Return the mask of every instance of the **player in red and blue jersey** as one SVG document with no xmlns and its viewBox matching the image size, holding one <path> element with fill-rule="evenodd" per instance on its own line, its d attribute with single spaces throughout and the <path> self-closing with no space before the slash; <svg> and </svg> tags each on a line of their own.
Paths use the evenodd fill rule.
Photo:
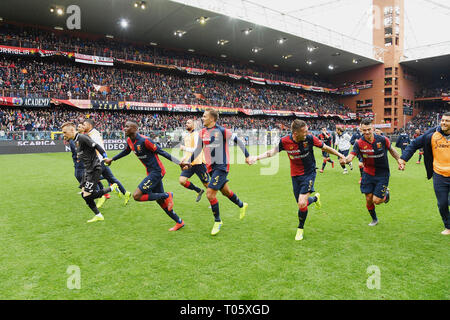
<svg viewBox="0 0 450 320">
<path fill-rule="evenodd" d="M 133 151 L 146 168 L 147 173 L 147 177 L 142 180 L 138 187 L 134 192 L 133 197 L 135 201 L 156 201 L 169 217 L 177 223 L 174 227 L 169 229 L 169 231 L 177 231 L 185 225 L 184 221 L 173 211 L 173 193 L 164 191 L 162 180 L 166 172 L 164 167 L 158 156 L 158 154 L 179 165 L 181 161 L 172 156 L 161 148 L 149 138 L 138 133 L 138 124 L 133 121 L 127 121 L 124 128 L 127 139 L 127 148 L 112 158 L 104 160 L 106 165 L 111 165 L 112 161 L 115 161 L 129 154 Z"/>
<path fill-rule="evenodd" d="M 332 140 L 333 138 L 330 132 L 329 134 L 326 128 L 322 128 L 322 130 L 321 134 L 319 134 L 318 138 L 326 145 L 331 147 L 333 142 Z M 327 162 L 331 162 L 332 168 L 334 168 L 334 162 L 330 157 L 328 152 L 324 151 L 322 151 L 323 161 L 322 167 L 319 173 L 323 173 L 326 166 Z"/>
<path fill-rule="evenodd" d="M 366 200 L 366 206 L 372 218 L 372 222 L 368 226 L 374 226 L 378 224 L 378 219 L 375 210 L 375 206 L 384 203 L 388 203 L 390 198 L 389 188 L 388 188 L 390 172 L 387 151 L 396 159 L 400 167 L 400 156 L 391 144 L 388 138 L 380 135 L 374 134 L 374 128 L 370 119 L 361 121 L 360 129 L 363 135 L 362 138 L 358 139 L 354 145 L 351 154 L 341 163 L 350 163 L 356 155 L 362 158 L 364 166 L 360 189 L 365 194 Z"/>
<path fill-rule="evenodd" d="M 297 119 L 293 121 L 291 128 L 292 134 L 283 137 L 275 148 L 255 157 L 250 157 L 250 164 L 262 159 L 271 157 L 283 150 L 287 151 L 290 161 L 291 175 L 293 187 L 294 195 L 299 208 L 298 213 L 299 223 L 295 240 L 303 240 L 303 231 L 308 212 L 308 205 L 315 203 L 317 208 L 321 208 L 320 194 L 316 193 L 314 197 L 310 197 L 310 194 L 315 191 L 314 186 L 316 175 L 316 164 L 313 147 L 321 148 L 324 152 L 331 153 L 342 159 L 346 158 L 340 153 L 324 143 L 316 137 L 308 133 L 308 128 L 305 122 Z"/>
<path fill-rule="evenodd" d="M 216 124 L 219 117 L 218 112 L 212 108 L 207 108 L 202 117 L 204 128 L 200 131 L 196 145 L 198 145 L 191 156 L 184 165 L 192 163 L 200 154 L 203 149 L 205 160 L 210 179 L 206 193 L 214 215 L 215 222 L 210 235 L 216 235 L 220 230 L 223 224 L 220 216 L 219 205 L 216 195 L 220 189 L 222 194 L 228 198 L 240 208 L 240 219 L 244 218 L 248 205 L 247 203 L 241 201 L 233 191 L 229 188 L 227 177 L 230 167 L 229 142 L 231 140 L 237 144 L 245 155 L 246 161 L 248 164 L 249 154 L 242 140 L 238 139 L 236 135 L 232 134 L 230 130 Z"/>
</svg>

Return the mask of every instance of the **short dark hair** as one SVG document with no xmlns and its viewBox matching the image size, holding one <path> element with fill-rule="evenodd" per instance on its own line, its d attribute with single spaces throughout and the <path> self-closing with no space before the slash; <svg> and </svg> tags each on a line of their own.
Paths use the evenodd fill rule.
<svg viewBox="0 0 450 320">
<path fill-rule="evenodd" d="M 138 129 L 139 127 L 139 125 L 137 121 L 133 120 L 128 120 L 125 122 L 130 122 L 134 124 Z"/>
<path fill-rule="evenodd" d="M 370 119 L 366 119 L 368 118 L 361 120 L 360 125 L 370 125 L 372 124 L 372 120 Z"/>
<path fill-rule="evenodd" d="M 93 128 L 95 126 L 95 122 L 91 119 L 84 119 L 83 123 L 84 122 L 89 123 Z"/>
<path fill-rule="evenodd" d="M 301 129 L 307 125 L 305 121 L 297 119 L 296 119 L 292 122 L 291 127 L 291 131 L 294 132 L 300 129 Z"/>
<path fill-rule="evenodd" d="M 450 116 L 450 112 L 447 112 L 442 115 L 444 116 Z"/>
<path fill-rule="evenodd" d="M 214 119 L 214 121 L 217 121 L 219 119 L 219 115 L 218 111 L 212 108 L 209 107 L 205 109 L 205 112 L 208 112 Z"/>
</svg>

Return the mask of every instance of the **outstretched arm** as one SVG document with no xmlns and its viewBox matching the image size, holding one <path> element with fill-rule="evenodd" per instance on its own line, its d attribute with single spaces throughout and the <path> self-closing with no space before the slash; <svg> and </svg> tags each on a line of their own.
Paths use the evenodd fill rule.
<svg viewBox="0 0 450 320">
<path fill-rule="evenodd" d="M 328 146 L 324 144 L 322 150 L 328 153 L 334 154 L 335 155 L 341 159 L 345 159 L 345 156 L 341 154 L 341 153 L 334 149 L 329 146 Z"/>
<path fill-rule="evenodd" d="M 157 147 L 156 152 L 158 154 L 164 157 L 170 161 L 173 162 L 178 165 L 182 162 L 177 158 L 171 155 L 170 154 L 159 147 Z"/>
<path fill-rule="evenodd" d="M 237 135 L 233 134 L 233 139 L 234 143 L 238 145 L 242 152 L 244 153 L 246 159 L 247 158 L 249 157 L 249 153 L 247 149 L 246 148 L 245 144 L 242 140 L 237 137 Z"/>
<path fill-rule="evenodd" d="M 265 152 L 253 158 L 252 160 L 256 161 L 261 160 L 263 159 L 272 157 L 278 153 L 279 153 L 279 147 L 277 146 L 272 149 Z"/>
<path fill-rule="evenodd" d="M 390 154 L 395 158 L 399 166 L 398 167 L 399 170 L 404 170 L 405 168 L 405 162 L 404 160 L 400 158 L 400 156 L 396 150 L 394 149 L 392 145 L 390 145 L 389 150 Z"/>
<path fill-rule="evenodd" d="M 107 166 L 111 165 L 112 161 L 115 161 L 121 158 L 126 156 L 131 152 L 131 148 L 127 145 L 127 147 L 118 154 L 111 159 L 105 159 L 104 161 Z"/>
</svg>

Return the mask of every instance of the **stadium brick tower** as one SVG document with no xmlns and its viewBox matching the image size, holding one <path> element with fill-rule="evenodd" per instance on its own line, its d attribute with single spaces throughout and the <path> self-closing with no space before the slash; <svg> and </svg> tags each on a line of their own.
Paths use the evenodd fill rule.
<svg viewBox="0 0 450 320">
<path fill-rule="evenodd" d="M 405 78 L 405 71 L 399 63 L 404 51 L 404 0 L 373 0 L 374 11 L 373 28 L 373 46 L 385 48 L 384 57 L 384 64 L 377 65 L 337 75 L 333 80 L 337 83 L 366 81 L 371 80 L 373 84 L 372 88 L 361 90 L 359 95 L 342 97 L 339 101 L 357 112 L 374 112 L 375 124 L 391 124 L 382 130 L 386 132 L 392 132 L 396 129 L 402 128 L 418 111 L 413 112 L 414 96 L 417 84 Z"/>
</svg>

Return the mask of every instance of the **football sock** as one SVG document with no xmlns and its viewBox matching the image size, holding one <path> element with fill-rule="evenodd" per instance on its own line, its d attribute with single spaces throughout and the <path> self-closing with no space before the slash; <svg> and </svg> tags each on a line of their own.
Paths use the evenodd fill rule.
<svg viewBox="0 0 450 320">
<path fill-rule="evenodd" d="M 308 205 L 309 205 L 317 201 L 317 197 L 315 196 L 313 197 L 308 197 Z"/>
<path fill-rule="evenodd" d="M 236 194 L 234 194 L 231 190 L 231 194 L 228 198 L 234 203 L 241 208 L 243 207 L 243 202 L 238 198 Z"/>
<path fill-rule="evenodd" d="M 326 166 L 327 161 L 325 160 L 324 159 L 322 166 L 322 170 L 324 170 Z"/>
<path fill-rule="evenodd" d="M 219 204 L 217 199 L 213 199 L 215 200 L 210 200 L 211 208 L 213 212 L 214 216 L 215 222 L 219 222 L 221 221 L 219 209 Z"/>
<path fill-rule="evenodd" d="M 140 202 L 147 201 L 164 200 L 168 198 L 168 194 L 166 193 L 150 193 L 148 194 L 143 194 L 139 200 L 137 201 L 142 201 Z"/>
<path fill-rule="evenodd" d="M 303 229 L 304 227 L 305 222 L 308 214 L 308 208 L 309 207 L 299 208 L 298 213 L 299 223 L 298 228 Z"/>
<path fill-rule="evenodd" d="M 186 181 L 186 183 L 184 185 L 185 188 L 196 191 L 198 193 L 202 190 L 189 181 Z"/>
<path fill-rule="evenodd" d="M 182 220 L 173 210 L 169 211 L 167 207 L 166 201 L 165 201 L 162 199 L 157 199 L 157 202 L 167 215 L 173 220 L 177 223 L 181 223 Z"/>
<path fill-rule="evenodd" d="M 165 209 L 163 209 L 169 217 L 177 223 L 181 223 L 182 219 L 172 210 L 173 211 L 169 211 L 166 207 Z"/>
<path fill-rule="evenodd" d="M 367 205 L 367 210 L 368 208 L 369 213 L 371 216 L 373 220 L 377 220 L 377 216 L 375 210 L 375 206 L 373 203 L 371 206 Z"/>
</svg>

